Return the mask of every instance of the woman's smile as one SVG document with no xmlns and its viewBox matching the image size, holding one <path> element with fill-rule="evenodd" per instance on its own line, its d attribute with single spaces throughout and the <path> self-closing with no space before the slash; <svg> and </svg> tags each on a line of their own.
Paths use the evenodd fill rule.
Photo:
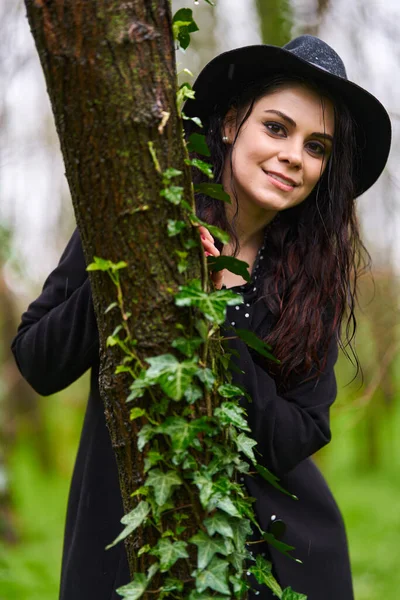
<svg viewBox="0 0 400 600">
<path fill-rule="evenodd" d="M 297 184 L 288 178 L 284 177 L 284 176 L 271 171 L 265 171 L 263 168 L 263 171 L 267 176 L 270 183 L 275 186 L 284 191 L 289 192 L 293 190 L 298 184 Z"/>
</svg>

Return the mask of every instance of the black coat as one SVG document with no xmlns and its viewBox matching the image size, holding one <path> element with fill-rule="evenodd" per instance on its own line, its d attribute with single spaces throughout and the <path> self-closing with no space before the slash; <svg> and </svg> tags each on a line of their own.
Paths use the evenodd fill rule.
<svg viewBox="0 0 400 600">
<path fill-rule="evenodd" d="M 122 504 L 117 471 L 98 387 L 99 357 L 98 331 L 92 302 L 91 289 L 78 230 L 75 230 L 56 268 L 45 281 L 42 292 L 23 315 L 11 348 L 23 376 L 38 393 L 45 396 L 63 390 L 91 367 L 91 388 L 69 496 L 63 554 L 60 599 L 65 600 L 116 600 L 120 598 L 114 590 L 130 580 L 123 542 L 106 552 L 103 548 L 114 539 L 121 530 Z M 250 427 L 262 457 L 259 461 L 278 475 L 283 486 L 298 497 L 297 501 L 283 494 L 259 477 L 244 476 L 249 493 L 256 498 L 255 508 L 260 525 L 268 531 L 272 514 L 286 523 L 286 531 L 282 540 L 296 547 L 294 554 L 304 562 L 299 564 L 272 548 L 261 548 L 265 543 L 252 546 L 255 552 L 263 552 L 272 560 L 275 573 L 282 587 L 291 586 L 294 590 L 307 594 L 309 600 L 353 600 L 353 594 L 346 536 L 340 512 L 324 479 L 310 456 L 330 441 L 329 410 L 336 396 L 336 382 L 333 368 L 337 358 L 337 341 L 331 343 L 326 367 L 319 381 L 298 382 L 288 391 L 279 394 L 279 386 L 263 367 L 256 354 L 239 339 L 229 341 L 230 347 L 239 350 L 240 359 L 231 358 L 245 373 L 233 372 L 233 382 L 245 386 L 254 401 L 247 406 Z M 257 271 L 263 258 L 263 246 L 259 251 L 252 273 L 252 283 L 230 289 L 242 294 L 246 303 L 238 308 L 228 307 L 227 322 L 252 329 L 261 337 L 272 324 L 263 301 L 257 301 Z M 272 598 L 267 588 L 256 585 L 261 591 L 255 598 Z"/>
</svg>

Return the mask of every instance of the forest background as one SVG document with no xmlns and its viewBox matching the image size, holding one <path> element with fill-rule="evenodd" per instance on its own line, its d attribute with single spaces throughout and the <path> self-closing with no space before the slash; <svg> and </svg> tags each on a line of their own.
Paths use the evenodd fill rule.
<svg viewBox="0 0 400 600">
<path fill-rule="evenodd" d="M 188 67 L 194 75 L 217 53 L 237 46 L 259 43 L 285 44 L 293 36 L 304 33 L 316 34 L 333 46 L 344 59 L 350 78 L 379 96 L 391 114 L 394 129 L 393 146 L 388 165 L 379 182 L 357 201 L 364 240 L 373 258 L 372 274 L 361 279 L 356 348 L 364 374 L 354 379 L 355 367 L 341 352 L 337 366 L 338 398 L 332 410 L 333 442 L 314 457 L 327 479 L 343 512 L 349 539 L 357 600 L 395 599 L 400 583 L 399 557 L 400 515 L 398 508 L 400 453 L 400 340 L 399 336 L 400 196 L 398 172 L 400 87 L 394 85 L 400 76 L 400 6 L 396 0 L 352 0 L 217 0 L 214 8 L 201 1 L 197 6 L 192 0 L 172 0 L 172 10 L 190 6 L 201 31 L 193 35 L 188 52 L 177 51 L 178 71 Z M 53 119 L 36 51 L 21 0 L 3 0 L 0 6 L 0 450 L 0 599 L 49 600 L 57 598 L 66 500 L 89 388 L 88 373 L 64 391 L 46 398 L 38 396 L 19 376 L 9 349 L 23 310 L 39 294 L 47 274 L 54 268 L 74 228 L 75 222 Z"/>
</svg>

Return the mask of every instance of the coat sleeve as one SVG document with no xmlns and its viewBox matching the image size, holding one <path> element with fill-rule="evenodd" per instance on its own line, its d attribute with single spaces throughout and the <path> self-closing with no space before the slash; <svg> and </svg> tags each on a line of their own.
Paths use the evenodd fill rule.
<svg viewBox="0 0 400 600">
<path fill-rule="evenodd" d="M 238 358 L 231 354 L 231 361 L 241 372 L 232 369 L 232 383 L 242 386 L 252 398 L 250 403 L 244 396 L 240 404 L 246 408 L 252 438 L 257 441 L 257 446 L 254 447 L 257 461 L 277 475 L 283 475 L 295 467 L 302 461 L 327 444 L 331 438 L 329 418 L 329 410 L 336 397 L 337 389 L 334 366 L 338 356 L 338 347 L 336 339 L 332 339 L 328 351 L 326 366 L 319 379 L 305 380 L 298 380 L 296 385 L 279 395 L 275 381 L 253 356 L 253 351 L 238 337 L 229 340 L 229 347 L 239 353 Z"/>
<path fill-rule="evenodd" d="M 23 314 L 11 346 L 18 368 L 25 379 L 39 394 L 46 396 L 57 392 L 65 388 L 81 376 L 99 357 L 99 337 L 92 299 L 91 289 L 78 230 L 76 228 L 56 267 L 45 280 L 42 291 L 38 298 L 31 303 Z"/>
</svg>

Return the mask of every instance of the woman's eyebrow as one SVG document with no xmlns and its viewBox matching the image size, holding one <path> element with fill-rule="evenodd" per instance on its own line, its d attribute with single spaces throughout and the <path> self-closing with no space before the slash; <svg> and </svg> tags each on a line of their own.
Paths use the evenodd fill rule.
<svg viewBox="0 0 400 600">
<path fill-rule="evenodd" d="M 264 111 L 266 113 L 271 113 L 275 114 L 279 116 L 293 127 L 295 128 L 297 125 L 295 121 L 290 117 L 284 113 L 278 110 L 269 109 Z M 331 142 L 333 142 L 333 137 L 329 134 L 321 132 L 313 132 L 311 135 L 315 137 L 319 137 Z"/>
</svg>

